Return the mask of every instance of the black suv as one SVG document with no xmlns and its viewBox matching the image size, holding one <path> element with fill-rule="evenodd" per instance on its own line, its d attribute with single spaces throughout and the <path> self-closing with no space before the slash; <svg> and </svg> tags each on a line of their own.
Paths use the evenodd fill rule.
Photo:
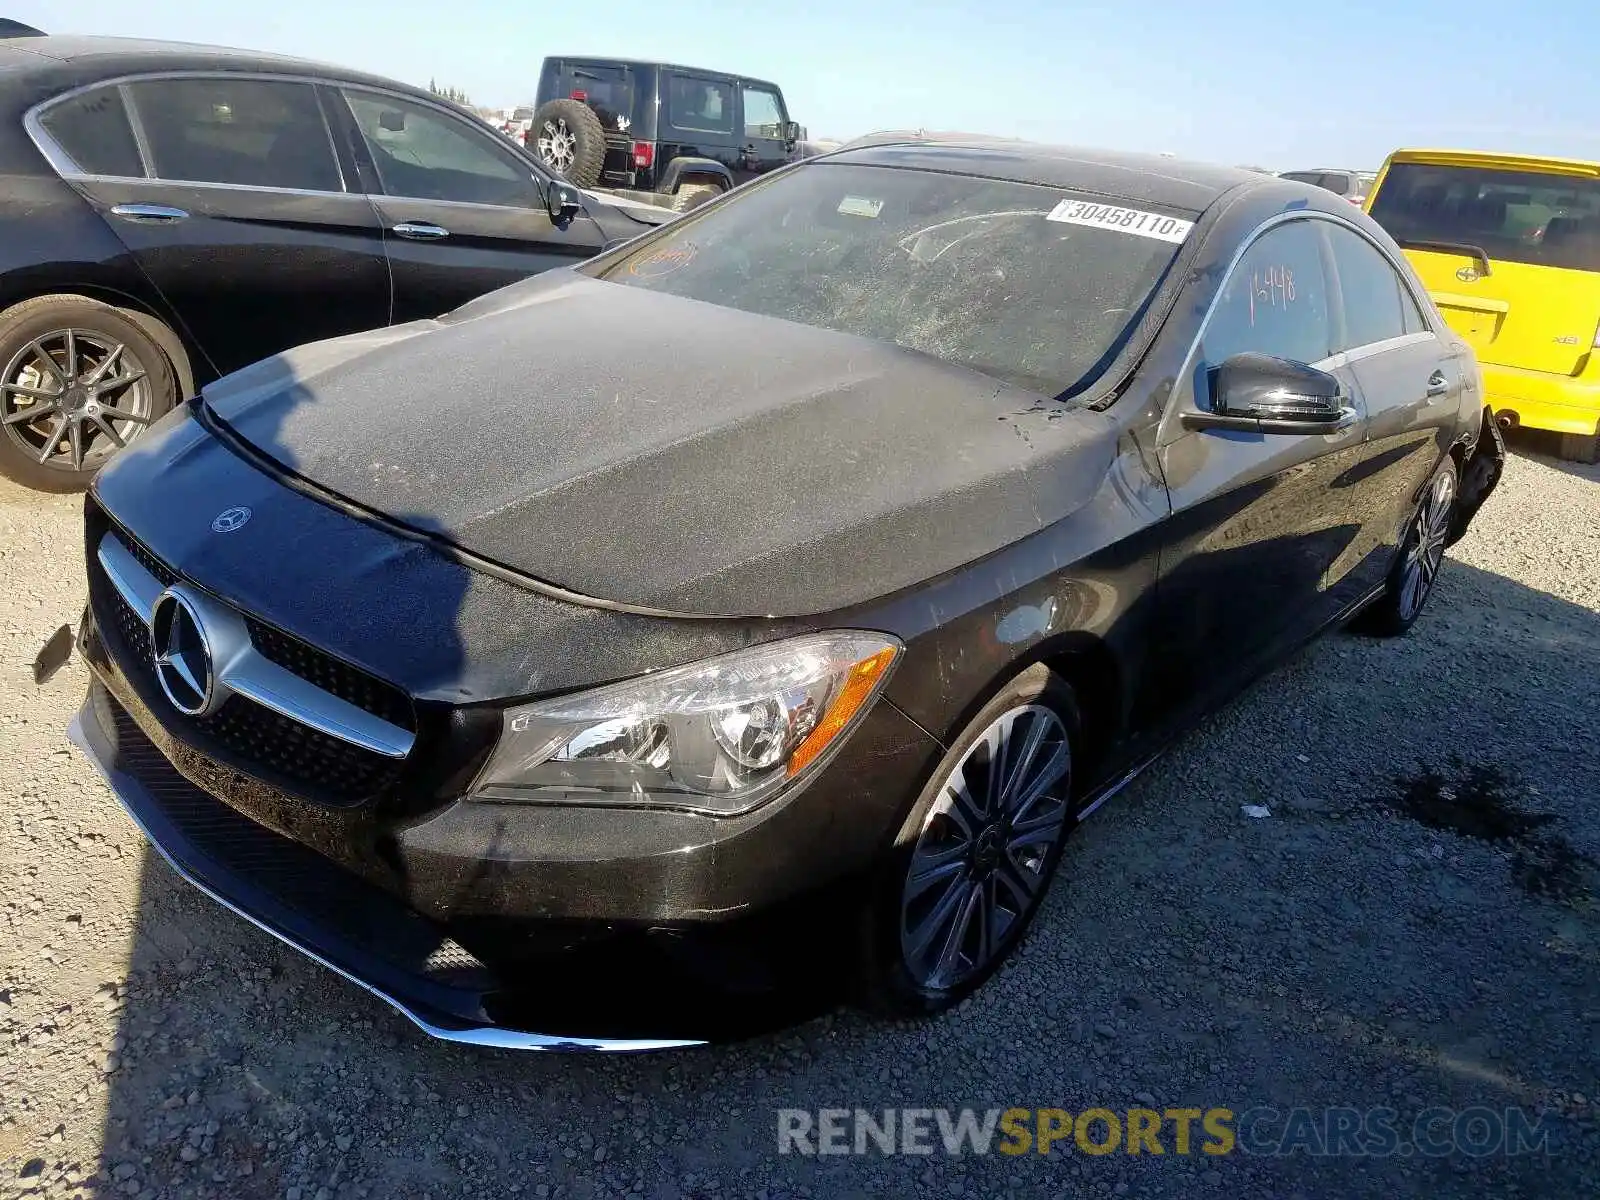
<svg viewBox="0 0 1600 1200">
<path fill-rule="evenodd" d="M 553 57 L 544 60 L 537 97 L 538 108 L 525 141 L 544 161 L 575 183 L 672 197 L 672 208 L 682 212 L 748 179 L 794 160 L 801 127 L 790 120 L 781 89 L 769 82 L 705 69 L 618 59 Z"/>
<path fill-rule="evenodd" d="M 481 121 L 421 91 L 382 78 L 271 55 L 109 38 L 9 35 L 0 24 L 0 473 L 30 487 L 59 491 L 83 488 L 105 459 L 206 382 L 298 344 L 439 315 L 498 287 L 584 258 L 672 218 L 663 208 L 584 194 Z"/>
</svg>

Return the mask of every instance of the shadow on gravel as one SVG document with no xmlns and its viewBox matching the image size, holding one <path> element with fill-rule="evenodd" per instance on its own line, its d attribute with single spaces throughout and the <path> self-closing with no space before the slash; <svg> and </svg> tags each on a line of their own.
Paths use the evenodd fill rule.
<svg viewBox="0 0 1600 1200">
<path fill-rule="evenodd" d="M 1552 469 L 1600 484 L 1600 463 L 1588 464 L 1562 458 L 1559 453 L 1560 435 L 1541 430 L 1525 429 L 1514 429 L 1505 432 L 1508 449 L 1516 454 L 1533 459 Z"/>
</svg>

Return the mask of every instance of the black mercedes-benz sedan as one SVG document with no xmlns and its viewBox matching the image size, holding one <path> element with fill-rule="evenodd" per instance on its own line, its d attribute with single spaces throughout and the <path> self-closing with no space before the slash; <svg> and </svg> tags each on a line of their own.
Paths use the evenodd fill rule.
<svg viewBox="0 0 1600 1200">
<path fill-rule="evenodd" d="M 1477 367 L 1382 229 L 1327 191 L 1241 171 L 976 138 L 871 143 L 785 168 L 625 247 L 483 297 L 444 317 L 299 348 L 230 375 L 160 423 L 101 472 L 86 503 L 90 602 L 76 641 L 95 675 L 75 735 L 176 870 L 227 905 L 447 1037 L 501 1045 L 638 1047 L 721 1037 L 721 1010 L 666 1003 L 681 980 L 752 996 L 802 961 L 842 968 L 867 1006 L 898 1015 L 939 1012 L 977 988 L 1018 945 L 1074 829 L 1186 725 L 1318 633 L 1358 618 L 1377 633 L 1401 633 L 1419 617 L 1452 543 L 1496 484 L 1505 453 L 1485 408 Z"/>
<path fill-rule="evenodd" d="M 43 491 L 79 491 L 105 460 L 201 385 L 268 355 L 310 341 L 441 314 L 477 296 L 544 270 L 572 264 L 672 218 L 665 210 L 579 191 L 461 107 L 390 80 L 290 58 L 234 50 L 113 38 L 21 35 L 0 25 L 0 474 Z"/>
</svg>

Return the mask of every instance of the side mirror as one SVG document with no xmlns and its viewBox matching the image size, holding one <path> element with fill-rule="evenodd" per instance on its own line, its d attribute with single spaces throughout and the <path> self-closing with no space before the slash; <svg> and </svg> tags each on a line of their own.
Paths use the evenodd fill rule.
<svg viewBox="0 0 1600 1200">
<path fill-rule="evenodd" d="M 546 195 L 548 212 L 552 220 L 559 224 L 569 220 L 583 209 L 582 193 L 573 185 L 559 181 L 551 181 L 547 188 Z"/>
<path fill-rule="evenodd" d="M 803 130 L 798 122 L 788 121 L 783 124 L 783 135 L 785 142 L 792 146 L 802 139 Z"/>
<path fill-rule="evenodd" d="M 379 120 L 380 128 L 389 132 L 404 132 L 406 125 L 406 118 L 404 112 L 395 110 L 385 110 L 381 112 Z"/>
<path fill-rule="evenodd" d="M 1212 410 L 1183 413 L 1182 422 L 1188 428 L 1230 429 L 1250 432 L 1304 434 L 1336 432 L 1354 423 L 1357 415 L 1341 382 L 1334 375 L 1293 361 L 1248 351 L 1231 357 L 1211 373 Z"/>
</svg>

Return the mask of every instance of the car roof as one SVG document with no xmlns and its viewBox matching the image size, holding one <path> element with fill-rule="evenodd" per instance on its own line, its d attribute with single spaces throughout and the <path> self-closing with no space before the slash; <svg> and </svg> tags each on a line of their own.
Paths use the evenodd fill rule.
<svg viewBox="0 0 1600 1200">
<path fill-rule="evenodd" d="M 748 74 L 660 61 L 625 58 L 603 55 L 584 55 L 554 54 L 546 56 L 545 62 L 598 64 L 641 69 L 662 70 L 736 80 L 764 83 L 769 81 Z"/>
<path fill-rule="evenodd" d="M 417 93 L 421 90 L 381 77 L 331 64 L 279 54 L 228 47 L 131 38 L 79 35 L 49 35 L 0 39 L 0 70 L 57 65 L 62 73 L 88 77 L 89 73 L 102 77 L 156 70 L 242 70 L 271 71 L 370 83 Z"/>
<path fill-rule="evenodd" d="M 1389 157 L 1389 162 L 1431 163 L 1441 165 L 1484 166 L 1496 166 L 1514 169 L 1544 170 L 1558 173 L 1600 175 L 1600 162 L 1564 157 L 1432 148 L 1397 149 Z"/>
<path fill-rule="evenodd" d="M 1068 188 L 1197 212 L 1205 211 L 1220 195 L 1240 187 L 1305 187 L 1243 169 L 1149 154 L 1138 154 L 959 133 L 921 134 L 885 133 L 859 138 L 837 151 L 808 160 L 813 163 L 842 162 L 942 171 Z"/>
</svg>

